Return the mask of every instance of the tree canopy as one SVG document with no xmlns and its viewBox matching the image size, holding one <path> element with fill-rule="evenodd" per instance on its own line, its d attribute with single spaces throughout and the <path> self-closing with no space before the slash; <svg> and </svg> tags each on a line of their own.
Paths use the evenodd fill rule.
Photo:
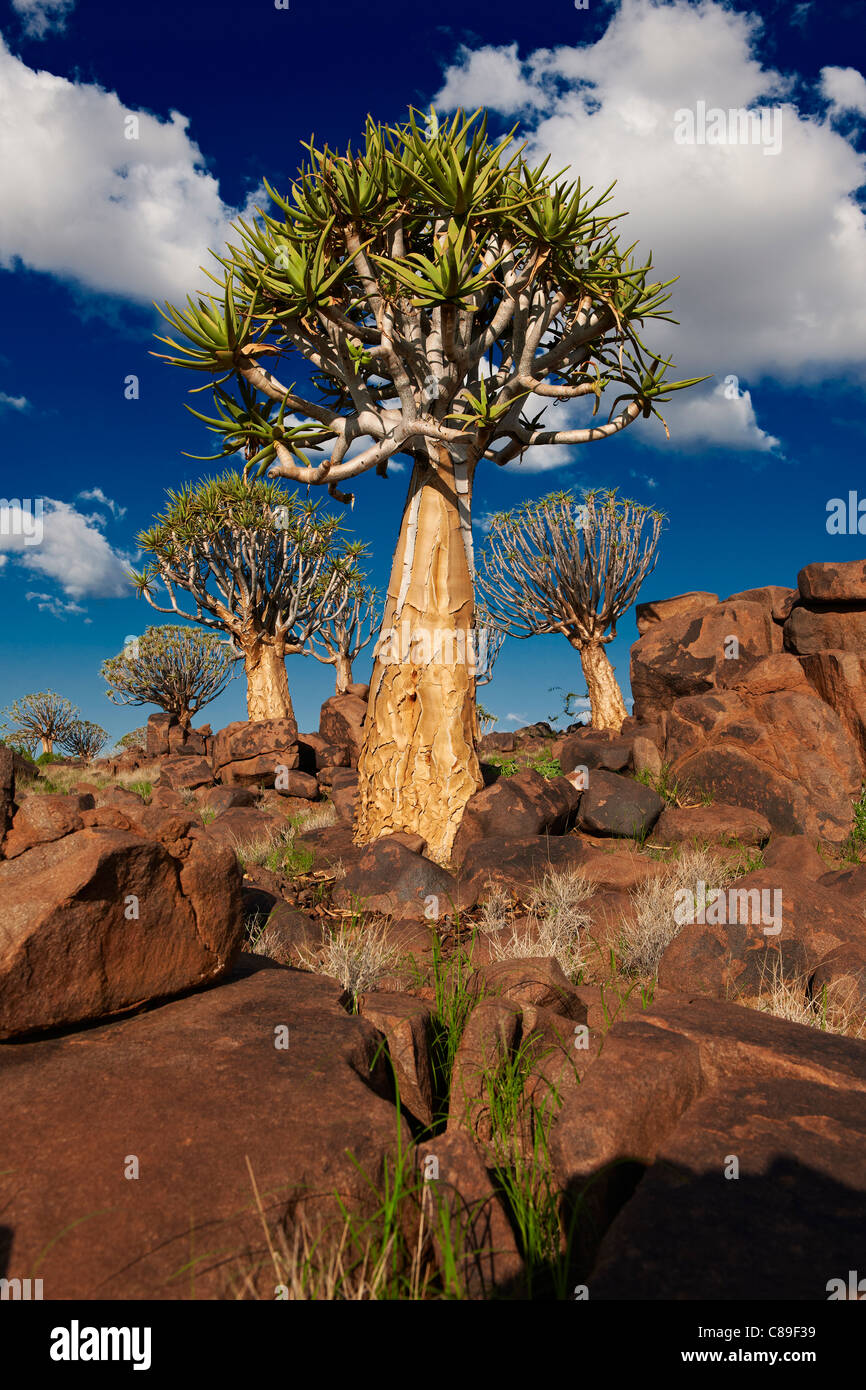
<svg viewBox="0 0 866 1390">
<path fill-rule="evenodd" d="M 121 653 L 103 663 L 100 673 L 108 685 L 107 697 L 115 704 L 137 706 L 151 703 L 174 715 L 187 725 L 193 715 L 220 695 L 237 673 L 238 656 L 230 650 L 227 642 L 212 633 L 191 627 L 166 625 L 148 628 L 141 636 L 128 641 Z"/>
<path fill-rule="evenodd" d="M 585 443 L 618 432 L 693 381 L 670 381 L 670 363 L 652 352 L 641 339 L 646 321 L 668 318 L 669 284 L 651 278 L 652 256 L 643 263 L 620 244 L 617 213 L 606 211 L 613 186 L 598 194 L 524 159 L 513 129 L 498 140 L 488 137 L 486 116 L 457 113 L 450 123 L 411 114 L 407 123 L 386 126 L 369 119 L 360 151 L 305 145 L 309 157 L 284 195 L 265 183 L 274 209 L 236 224 L 238 237 L 208 274 L 218 291 L 189 297 L 183 310 L 167 304 L 164 315 L 176 336 L 162 338 L 168 362 L 213 376 L 214 416 L 194 411 L 220 439 L 219 458 L 244 450 L 248 466 L 301 482 L 328 485 L 334 496 L 346 498 L 337 484 L 374 468 L 383 475 L 394 453 L 417 454 L 425 442 L 455 447 L 477 437 L 483 456 L 503 464 L 532 445 Z M 544 429 L 539 418 L 549 403 L 589 396 L 596 412 L 606 386 L 620 387 L 606 422 L 581 428 Z M 277 372 L 302 362 L 311 368 L 310 391 L 282 382 Z M 531 395 L 540 409 L 533 418 L 524 409 Z M 326 450 L 326 458 L 314 463 L 309 454 Z"/>
</svg>

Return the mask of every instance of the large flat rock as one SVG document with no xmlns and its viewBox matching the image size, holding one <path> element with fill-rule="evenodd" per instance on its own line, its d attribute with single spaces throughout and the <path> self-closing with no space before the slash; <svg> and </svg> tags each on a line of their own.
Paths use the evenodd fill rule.
<svg viewBox="0 0 866 1390">
<path fill-rule="evenodd" d="M 827 1282 L 860 1267 L 866 1234 L 866 1044 L 723 1003 L 664 992 L 659 1001 L 641 1015 L 614 1025 L 595 1060 L 589 1056 L 580 1086 L 568 1095 L 550 1136 L 556 1178 L 577 1214 L 577 1251 L 590 1299 L 827 1299 Z"/>
<path fill-rule="evenodd" d="M 396 1147 L 398 1128 L 381 1050 L 382 1036 L 368 1021 L 345 1013 L 334 980 L 244 961 L 244 973 L 223 984 L 118 1022 L 47 1039 L 0 1045 L 0 1276 L 43 1278 L 45 1299 L 229 1297 L 254 1260 L 261 1265 L 265 1297 L 273 1297 L 273 1276 L 261 1258 L 264 1238 L 248 1171 L 249 1162 L 273 1227 L 286 1215 L 294 1196 L 339 1193 L 356 1206 L 364 1200 L 364 1181 L 349 1155 L 379 1184 L 385 1155 Z M 288 1027 L 288 1047 L 275 1046 L 281 1027 Z M 139 1177 L 127 1178 L 132 1156 L 138 1161 Z"/>
</svg>

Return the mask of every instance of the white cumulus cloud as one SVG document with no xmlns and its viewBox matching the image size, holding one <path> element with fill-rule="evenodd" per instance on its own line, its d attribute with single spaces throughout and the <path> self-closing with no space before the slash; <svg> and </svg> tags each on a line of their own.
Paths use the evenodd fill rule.
<svg viewBox="0 0 866 1390">
<path fill-rule="evenodd" d="M 126 571 L 132 557 L 113 549 L 99 528 L 99 518 L 84 515 L 65 502 L 47 498 L 42 500 L 41 509 L 29 499 L 11 499 L 7 502 L 0 501 L 0 554 L 28 572 L 53 580 L 66 597 L 77 602 L 86 598 L 111 598 L 131 595 L 132 587 Z"/>
<path fill-rule="evenodd" d="M 174 110 L 166 121 L 148 112 L 127 109 L 113 92 L 32 69 L 11 53 L 0 38 L 0 156 L 5 192 L 0 204 L 0 267 L 10 269 L 19 264 L 72 281 L 88 289 L 141 302 L 181 299 L 204 283 L 198 267 L 209 263 L 208 249 L 223 249 L 236 212 L 223 203 L 216 178 L 205 169 L 200 151 L 188 133 L 188 119 Z"/>
<path fill-rule="evenodd" d="M 866 115 L 866 79 L 860 71 L 852 67 L 845 68 L 828 66 L 821 69 L 820 75 L 822 95 L 834 111 L 851 111 Z"/>
<path fill-rule="evenodd" d="M 461 52 L 447 72 L 436 104 L 450 110 L 459 100 L 472 109 L 483 100 L 508 118 L 519 114 L 532 161 L 551 153 L 551 168 L 565 167 L 600 193 L 617 180 L 609 211 L 629 211 L 620 228 L 624 245 L 639 237 L 638 253 L 653 250 L 658 279 L 677 277 L 670 307 L 679 326 L 646 321 L 642 339 L 677 364 L 676 377 L 713 376 L 714 381 L 675 396 L 661 409 L 675 437 L 767 451 L 778 443 L 759 426 L 749 392 L 733 403 L 718 400 L 717 385 L 732 373 L 756 386 L 768 378 L 793 387 L 845 373 L 862 376 L 866 361 L 866 221 L 857 193 L 866 181 L 866 159 L 822 111 L 799 111 L 790 76 L 763 65 L 758 55 L 761 19 L 709 0 L 697 5 L 682 0 L 622 0 L 597 42 L 532 51 L 520 62 L 514 46 Z M 760 143 L 676 144 L 677 112 L 699 106 L 727 111 L 777 109 L 781 148 L 768 155 Z M 825 69 L 815 96 L 857 110 L 864 92 L 853 69 Z M 665 432 L 654 420 L 636 423 L 628 437 L 647 440 L 655 430 L 663 446 Z"/>
<path fill-rule="evenodd" d="M 115 519 L 121 519 L 126 514 L 127 508 L 121 506 L 111 498 L 107 497 L 103 490 L 98 486 L 91 489 L 81 491 L 77 494 L 78 500 L 91 500 L 99 503 L 107 508 Z"/>
</svg>

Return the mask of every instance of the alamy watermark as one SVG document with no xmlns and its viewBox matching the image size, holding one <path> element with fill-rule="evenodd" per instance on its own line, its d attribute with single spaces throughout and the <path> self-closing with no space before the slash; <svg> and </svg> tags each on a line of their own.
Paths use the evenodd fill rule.
<svg viewBox="0 0 866 1390">
<path fill-rule="evenodd" d="M 733 924 L 762 926 L 764 936 L 778 935 L 782 929 L 782 889 L 708 888 L 703 880 L 698 880 L 695 891 L 689 888 L 678 889 L 675 894 L 674 919 L 678 925 L 726 925 Z"/>
<path fill-rule="evenodd" d="M 377 659 L 384 665 L 397 664 L 429 665 L 435 663 L 451 666 L 467 666 L 470 671 L 483 670 L 487 664 L 489 636 L 489 628 L 467 629 L 415 627 L 406 619 L 399 626 L 383 629 L 376 652 Z"/>
<path fill-rule="evenodd" d="M 0 498 L 0 536 L 22 536 L 25 545 L 40 545 L 43 538 L 43 500 L 39 498 L 32 501 L 26 498 L 21 500 Z"/>
<path fill-rule="evenodd" d="M 855 490 L 849 490 L 847 498 L 831 498 L 826 505 L 826 531 L 832 535 L 866 535 L 866 497 L 860 500 Z"/>
<path fill-rule="evenodd" d="M 706 101 L 698 100 L 694 108 L 680 108 L 674 114 L 674 142 L 680 145 L 761 145 L 764 155 L 778 155 L 782 148 L 782 109 L 778 107 L 750 110 L 746 108 L 734 108 L 727 110 L 716 107 L 708 108 Z"/>
</svg>

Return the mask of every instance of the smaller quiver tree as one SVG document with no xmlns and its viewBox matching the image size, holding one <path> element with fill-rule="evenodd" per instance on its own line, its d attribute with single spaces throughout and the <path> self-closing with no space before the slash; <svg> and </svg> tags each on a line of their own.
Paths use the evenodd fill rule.
<svg viewBox="0 0 866 1390">
<path fill-rule="evenodd" d="M 493 517 L 476 580 L 493 621 L 510 634 L 523 638 L 560 631 L 579 652 L 591 706 L 591 727 L 619 731 L 627 713 L 622 693 L 604 648 L 616 637 L 618 620 L 634 601 L 645 578 L 655 568 L 663 514 L 625 499 L 618 499 L 615 491 L 592 491 L 579 503 L 571 492 L 558 492 Z"/>
<path fill-rule="evenodd" d="M 294 717 L 284 657 L 299 653 L 332 608 L 346 568 L 334 549 L 342 528 L 336 518 L 322 513 L 316 503 L 301 501 L 278 483 L 248 479 L 233 471 L 218 478 L 168 494 L 169 504 L 152 528 L 138 536 L 139 546 L 151 557 L 145 570 L 133 576 L 138 592 L 156 611 L 177 614 L 229 636 L 236 655 L 243 658 L 247 681 L 247 708 L 250 721 Z M 159 603 L 153 594 L 161 584 L 169 595 L 169 607 Z M 185 592 L 194 611 L 184 612 L 177 598 Z"/>
<path fill-rule="evenodd" d="M 225 640 L 208 631 L 172 625 L 150 627 L 141 636 L 128 639 L 121 654 L 102 663 L 101 674 L 109 687 L 107 695 L 114 704 L 135 706 L 154 704 L 176 716 L 184 729 L 189 729 L 193 715 L 220 695 L 237 673 L 238 657 Z"/>
<path fill-rule="evenodd" d="M 107 743 L 109 736 L 106 730 L 94 722 L 80 719 L 75 721 L 60 741 L 63 748 L 68 754 L 88 761 L 97 757 Z"/>
<path fill-rule="evenodd" d="M 43 754 L 53 754 L 55 742 L 61 743 L 81 714 L 70 701 L 54 692 L 49 691 L 30 694 L 13 703 L 5 712 L 10 731 L 10 740 L 18 739 L 24 747 L 35 746 L 36 741 L 41 741 Z"/>
<path fill-rule="evenodd" d="M 304 654 L 312 655 L 321 663 L 334 666 L 336 694 L 344 693 L 353 682 L 353 662 L 378 633 L 382 616 L 382 602 L 375 588 L 369 585 L 364 574 L 344 567 L 341 572 L 336 593 L 330 610 L 316 630 L 310 634 Z M 362 552 L 361 545 L 346 546 L 346 556 L 356 560 Z"/>
</svg>

